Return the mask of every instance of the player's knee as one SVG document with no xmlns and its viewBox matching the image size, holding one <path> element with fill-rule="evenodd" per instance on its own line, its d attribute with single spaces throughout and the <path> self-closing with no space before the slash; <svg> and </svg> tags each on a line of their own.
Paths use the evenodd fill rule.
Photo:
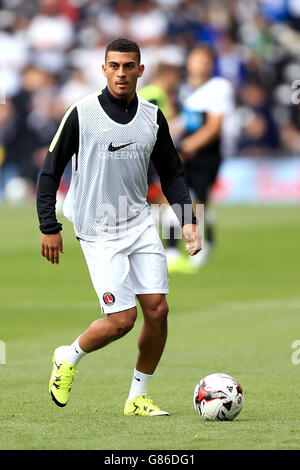
<svg viewBox="0 0 300 470">
<path fill-rule="evenodd" d="M 116 327 L 116 332 L 118 337 L 121 337 L 128 333 L 133 327 L 134 326 L 134 322 L 132 321 L 123 321 L 119 323 L 118 323 Z"/>
<path fill-rule="evenodd" d="M 163 321 L 166 321 L 168 316 L 169 310 L 168 304 L 165 302 L 161 304 L 160 305 L 158 309 L 158 314 L 159 318 Z"/>
<path fill-rule="evenodd" d="M 168 314 L 169 312 L 169 308 L 167 302 L 163 300 L 154 306 L 146 312 L 145 318 L 152 322 L 157 323 L 164 323 L 167 319 Z"/>
<path fill-rule="evenodd" d="M 131 313 L 118 318 L 117 318 L 115 322 L 114 321 L 115 335 L 117 337 L 121 337 L 128 333 L 134 326 L 136 318 L 136 313 Z"/>
</svg>

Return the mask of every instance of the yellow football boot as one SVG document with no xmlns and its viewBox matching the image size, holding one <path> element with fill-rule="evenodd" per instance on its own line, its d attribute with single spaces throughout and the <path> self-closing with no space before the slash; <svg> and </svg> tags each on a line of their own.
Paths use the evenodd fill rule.
<svg viewBox="0 0 300 470">
<path fill-rule="evenodd" d="M 52 372 L 49 383 L 49 392 L 53 400 L 58 407 L 63 407 L 67 404 L 72 384 L 76 370 L 76 366 L 72 365 L 66 361 L 60 358 L 61 346 L 54 351 L 53 360 L 53 367 Z"/>
<path fill-rule="evenodd" d="M 151 398 L 144 395 L 140 395 L 129 402 L 127 401 L 125 405 L 124 411 L 124 415 L 129 416 L 137 415 L 142 416 L 169 416 L 168 412 L 160 410 L 160 408 L 154 405 Z"/>
</svg>

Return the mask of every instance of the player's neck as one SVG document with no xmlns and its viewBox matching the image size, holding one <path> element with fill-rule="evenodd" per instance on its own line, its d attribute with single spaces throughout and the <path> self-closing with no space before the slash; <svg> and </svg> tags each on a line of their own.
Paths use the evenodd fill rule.
<svg viewBox="0 0 300 470">
<path fill-rule="evenodd" d="M 127 95 L 128 94 L 120 95 L 112 90 L 110 89 L 109 85 L 107 85 L 107 89 L 111 96 L 115 98 L 121 102 L 125 102 L 128 106 L 130 103 L 134 98 L 136 93 L 135 90 L 131 93 Z"/>
</svg>

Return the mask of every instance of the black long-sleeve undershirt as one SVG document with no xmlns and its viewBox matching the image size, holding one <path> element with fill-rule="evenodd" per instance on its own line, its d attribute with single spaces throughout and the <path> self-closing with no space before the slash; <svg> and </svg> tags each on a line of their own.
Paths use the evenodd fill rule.
<svg viewBox="0 0 300 470">
<path fill-rule="evenodd" d="M 57 221 L 55 210 L 56 200 L 56 195 L 64 169 L 74 154 L 78 156 L 79 140 L 79 125 L 77 107 L 70 108 L 67 118 L 61 125 L 59 136 L 52 151 L 48 151 L 38 179 L 37 192 L 37 208 L 41 233 L 50 234 L 59 232 L 62 228 L 62 224 Z M 182 226 L 188 223 L 196 223 L 195 215 L 185 214 L 184 207 L 187 205 L 191 206 L 191 200 L 185 183 L 183 168 L 169 132 L 168 124 L 162 112 L 158 109 L 157 118 L 157 123 L 159 127 L 157 134 L 157 139 L 150 157 L 160 178 L 162 190 L 167 200 L 175 208 L 177 204 L 181 208 L 178 215 Z M 132 120 L 137 110 L 138 102 L 137 96 L 127 105 L 125 101 L 116 98 L 111 95 L 106 87 L 98 97 L 100 104 L 111 119 L 122 124 L 126 124 Z"/>
</svg>

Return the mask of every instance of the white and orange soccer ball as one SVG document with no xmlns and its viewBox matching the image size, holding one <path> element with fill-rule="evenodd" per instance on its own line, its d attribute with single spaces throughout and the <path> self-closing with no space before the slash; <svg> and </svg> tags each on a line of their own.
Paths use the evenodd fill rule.
<svg viewBox="0 0 300 470">
<path fill-rule="evenodd" d="M 210 421 L 231 421 L 239 414 L 242 409 L 244 401 L 244 397 L 242 388 L 238 381 L 229 375 L 222 373 L 214 373 L 203 378 L 195 387 L 193 401 L 196 412 L 205 420 Z"/>
</svg>

